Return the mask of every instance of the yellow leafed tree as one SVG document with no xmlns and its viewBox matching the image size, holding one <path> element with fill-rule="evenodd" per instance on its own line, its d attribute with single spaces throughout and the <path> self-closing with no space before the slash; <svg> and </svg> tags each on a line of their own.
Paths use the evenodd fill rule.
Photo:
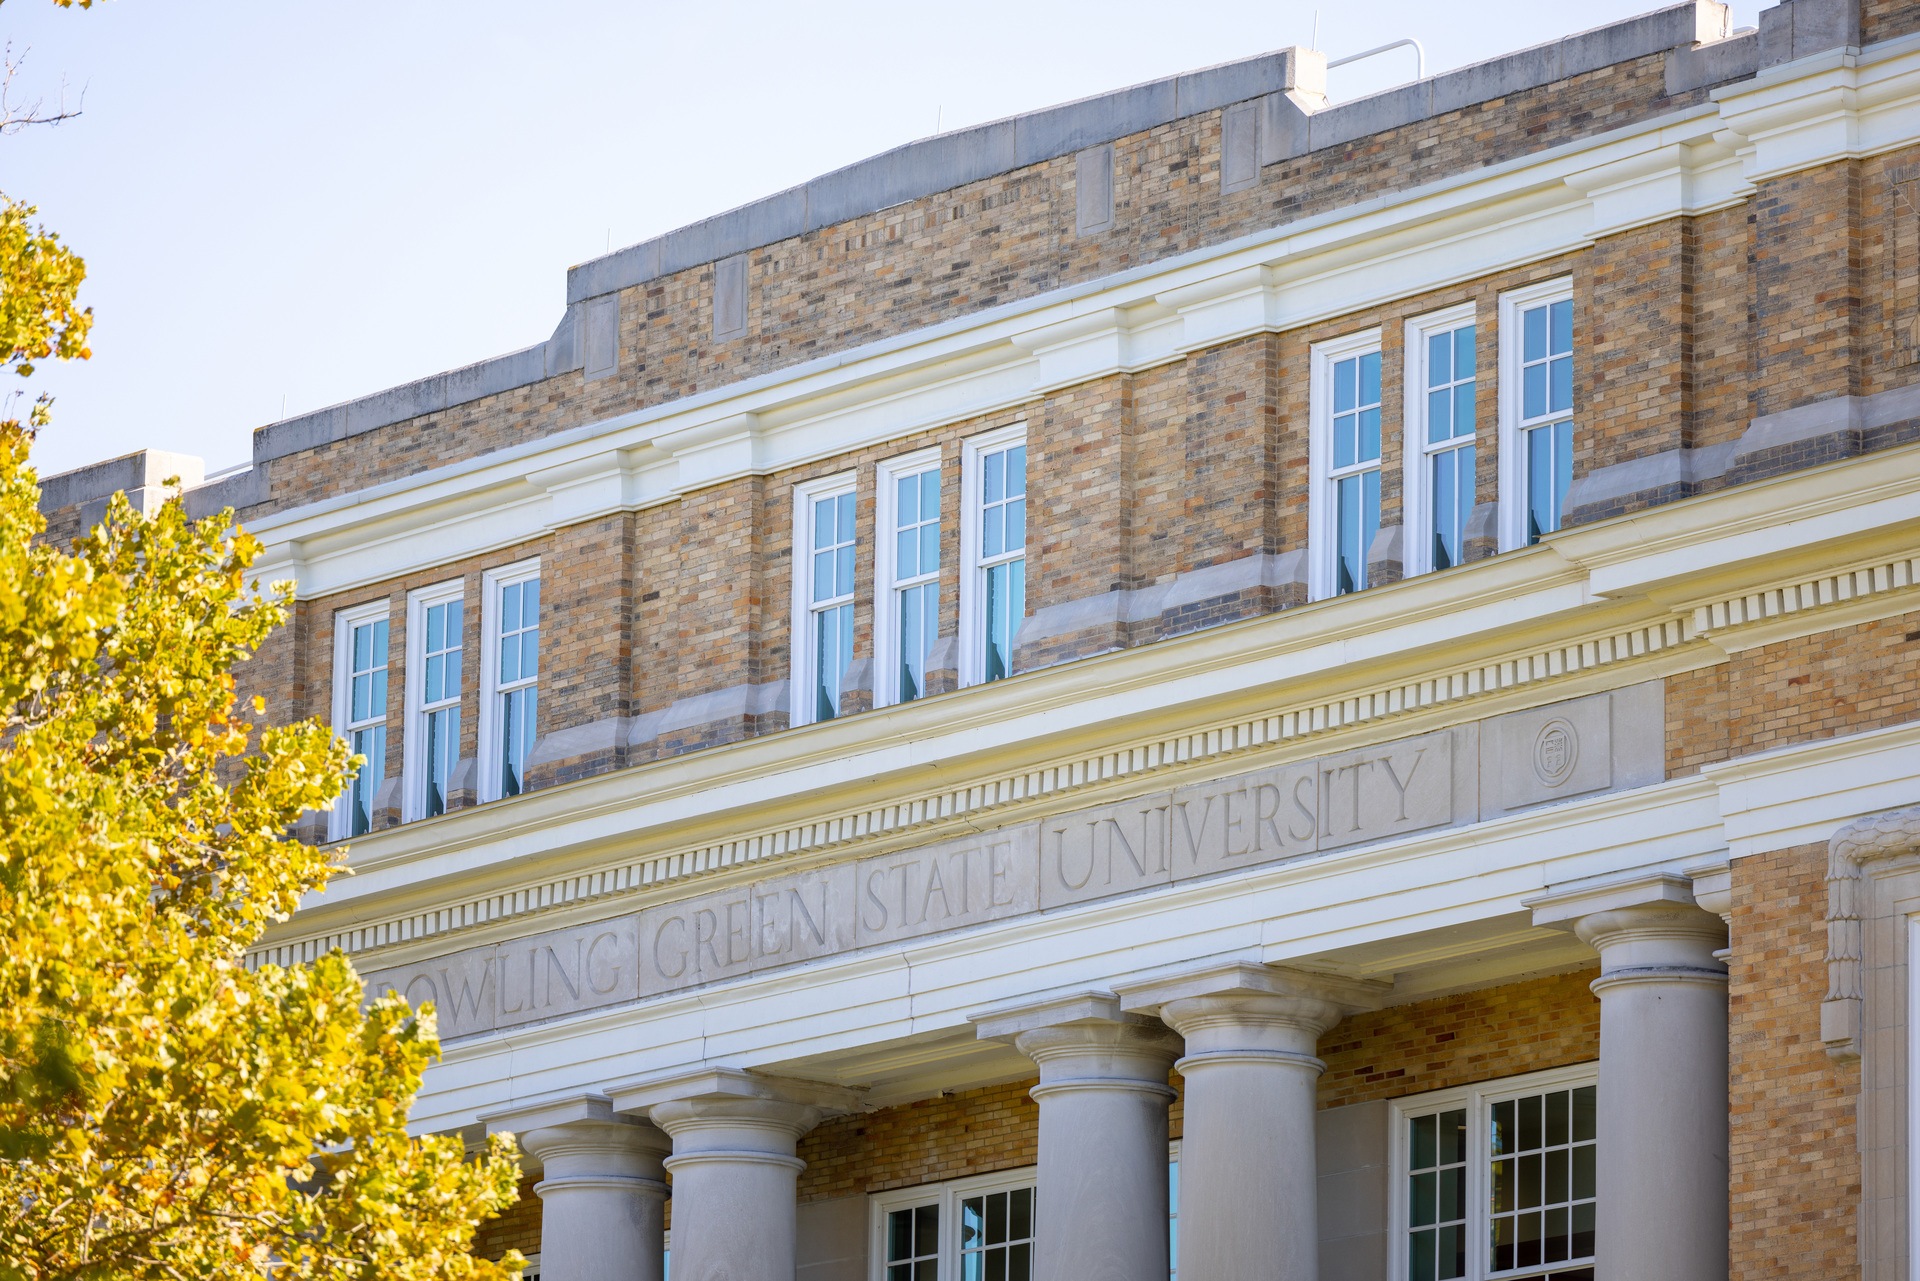
<svg viewBox="0 0 1920 1281">
<path fill-rule="evenodd" d="M 344 747 L 315 721 L 255 733 L 231 675 L 286 618 L 284 588 L 263 591 L 245 576 L 260 547 L 224 513 L 192 522 L 177 499 L 147 518 L 116 497 L 101 524 L 66 551 L 45 542 L 29 448 L 48 411 L 42 398 L 27 419 L 0 418 L 0 923 L 0 1281 L 61 1278 L 506 1278 L 518 1272 L 518 1255 L 496 1265 L 469 1255 L 476 1223 L 514 1201 L 518 1167 L 509 1138 L 469 1161 L 458 1138 L 409 1137 L 406 1111 L 438 1046 L 432 1018 L 390 995 L 362 1011 L 363 984 L 338 953 L 304 968 L 243 968 L 245 948 L 338 869 L 334 853 L 283 839 L 301 811 L 331 805 L 349 764 Z M 76 305 L 84 264 L 32 221 L 33 210 L 0 196 L 0 368 L 28 374 L 35 359 L 84 356 L 90 315 Z"/>
</svg>

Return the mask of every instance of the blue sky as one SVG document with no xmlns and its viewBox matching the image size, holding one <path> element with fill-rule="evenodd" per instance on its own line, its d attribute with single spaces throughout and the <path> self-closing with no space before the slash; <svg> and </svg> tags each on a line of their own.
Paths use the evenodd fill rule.
<svg viewBox="0 0 1920 1281">
<path fill-rule="evenodd" d="M 90 363 L 43 369 L 25 385 L 56 394 L 55 421 L 35 452 L 44 475 L 151 446 L 203 456 L 211 470 L 245 462 L 256 426 L 543 340 L 561 315 L 567 266 L 744 202 L 917 137 L 1312 39 L 1333 58 L 1406 35 L 1424 42 L 1430 74 L 1648 10 L 1647 0 L 1596 0 L 1577 6 L 1496 0 L 1450 5 L 1393 0 L 1354 5 L 1230 2 L 1178 5 L 1150 0 L 976 0 L 952 6 L 868 2 L 805 5 L 364 0 L 258 4 L 106 0 L 89 11 L 59 10 L 46 0 L 0 4 L 0 34 L 28 64 L 15 92 L 50 99 L 85 88 L 82 117 L 0 140 L 0 191 L 27 201 L 89 261 L 84 298 L 97 312 Z M 1404 50 L 1330 74 L 1331 97 L 1344 101 L 1412 77 L 1412 54 Z M 1758 0 L 1734 5 L 1735 26 L 1755 23 Z"/>
</svg>

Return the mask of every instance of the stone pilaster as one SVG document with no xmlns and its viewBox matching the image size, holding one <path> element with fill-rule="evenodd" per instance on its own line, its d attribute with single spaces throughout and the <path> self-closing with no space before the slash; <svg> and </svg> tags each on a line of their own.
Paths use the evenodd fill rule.
<svg viewBox="0 0 1920 1281">
<path fill-rule="evenodd" d="M 1319 1281 L 1316 1143 L 1316 1083 L 1325 1066 L 1316 1054 L 1318 1037 L 1347 1014 L 1378 1004 L 1380 986 L 1249 963 L 1229 963 L 1166 978 L 1118 986 L 1124 1008 L 1156 1014 L 1185 1038 L 1186 1054 L 1175 1066 L 1185 1080 L 1178 1273 L 1183 1281 L 1242 1281 L 1253 1274 L 1276 1281 Z"/>
<path fill-rule="evenodd" d="M 1601 956 L 1601 976 L 1590 985 L 1601 1003 L 1597 1233 L 1596 1261 L 1603 1274 L 1655 1281 L 1720 1281 L 1729 1273 L 1728 1194 L 1727 971 L 1718 954 L 1726 939 L 1725 923 L 1697 904 L 1689 878 L 1668 873 L 1649 873 L 1566 887 L 1529 902 L 1536 924 L 1572 930 Z"/>
<path fill-rule="evenodd" d="M 1167 1077 L 1179 1050 L 1179 1041 L 1157 1020 L 1126 1014 L 1111 993 L 1085 993 L 972 1016 L 979 1036 L 1012 1043 L 1038 1066 L 1041 1081 L 1030 1093 L 1039 1105 L 1039 1176 L 1037 1193 L 1046 1226 L 1036 1241 L 1035 1281 L 1072 1281 L 1091 1276 L 1110 1281 L 1163 1281 L 1168 1271 L 1168 1106 L 1174 1096 Z"/>
</svg>

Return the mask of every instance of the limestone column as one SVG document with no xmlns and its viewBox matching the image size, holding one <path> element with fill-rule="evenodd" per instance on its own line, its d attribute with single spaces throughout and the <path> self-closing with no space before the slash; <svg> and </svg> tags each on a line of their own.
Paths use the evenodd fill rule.
<svg viewBox="0 0 1920 1281">
<path fill-rule="evenodd" d="M 1180 1281 L 1319 1281 L 1316 1143 L 1317 1080 L 1326 1065 L 1316 1055 L 1318 1037 L 1347 1014 L 1378 1003 L 1379 986 L 1249 963 L 1231 963 L 1140 984 L 1118 985 L 1125 1008 L 1156 1013 L 1185 1039 L 1186 1054 L 1175 1066 L 1185 1080 L 1178 1266 Z"/>
<path fill-rule="evenodd" d="M 1168 1106 L 1175 1094 L 1167 1082 L 1179 1042 L 1156 1020 L 1127 1015 L 1110 993 L 1086 993 L 971 1017 L 980 1037 L 1012 1043 L 1038 1066 L 1040 1082 L 1030 1093 L 1039 1106 L 1035 1281 L 1164 1281 L 1168 1271 Z"/>
<path fill-rule="evenodd" d="M 662 1160 L 668 1149 L 667 1137 L 639 1119 L 615 1115 L 603 1097 L 488 1119 L 488 1129 L 515 1131 L 523 1150 L 543 1167 L 543 1178 L 534 1187 L 542 1202 L 541 1269 L 546 1281 L 661 1281 L 663 1274 L 663 1234 L 666 1191 Z"/>
<path fill-rule="evenodd" d="M 672 1140 L 672 1154 L 664 1163 L 673 1185 L 672 1274 L 674 1281 L 794 1281 L 797 1177 L 806 1164 L 796 1154 L 797 1140 L 827 1115 L 852 1109 L 857 1096 L 848 1090 L 721 1069 L 611 1090 L 617 1108 L 645 1111 Z"/>
<path fill-rule="evenodd" d="M 1716 952 L 1726 944 L 1726 926 L 1697 904 L 1687 877 L 1657 873 L 1570 888 L 1529 901 L 1536 924 L 1570 929 L 1600 954 L 1601 975 L 1591 986 L 1601 1005 L 1596 1263 L 1603 1274 L 1645 1281 L 1724 1281 L 1729 1267 L 1727 970 Z"/>
</svg>

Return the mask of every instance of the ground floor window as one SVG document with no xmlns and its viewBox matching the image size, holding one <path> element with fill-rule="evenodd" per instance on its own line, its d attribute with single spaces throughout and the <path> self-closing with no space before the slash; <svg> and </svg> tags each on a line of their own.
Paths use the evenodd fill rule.
<svg viewBox="0 0 1920 1281">
<path fill-rule="evenodd" d="M 971 1281 L 1032 1281 L 1036 1218 L 1035 1173 L 1031 1169 L 897 1191 L 874 1198 L 876 1277 L 883 1281 L 939 1281 L 942 1277 Z"/>
<path fill-rule="evenodd" d="M 1401 1281 L 1593 1281 L 1598 1117 L 1594 1067 L 1588 1065 L 1405 1099 L 1395 1104 L 1396 1230 L 1402 1243 L 1396 1270 Z"/>
</svg>

